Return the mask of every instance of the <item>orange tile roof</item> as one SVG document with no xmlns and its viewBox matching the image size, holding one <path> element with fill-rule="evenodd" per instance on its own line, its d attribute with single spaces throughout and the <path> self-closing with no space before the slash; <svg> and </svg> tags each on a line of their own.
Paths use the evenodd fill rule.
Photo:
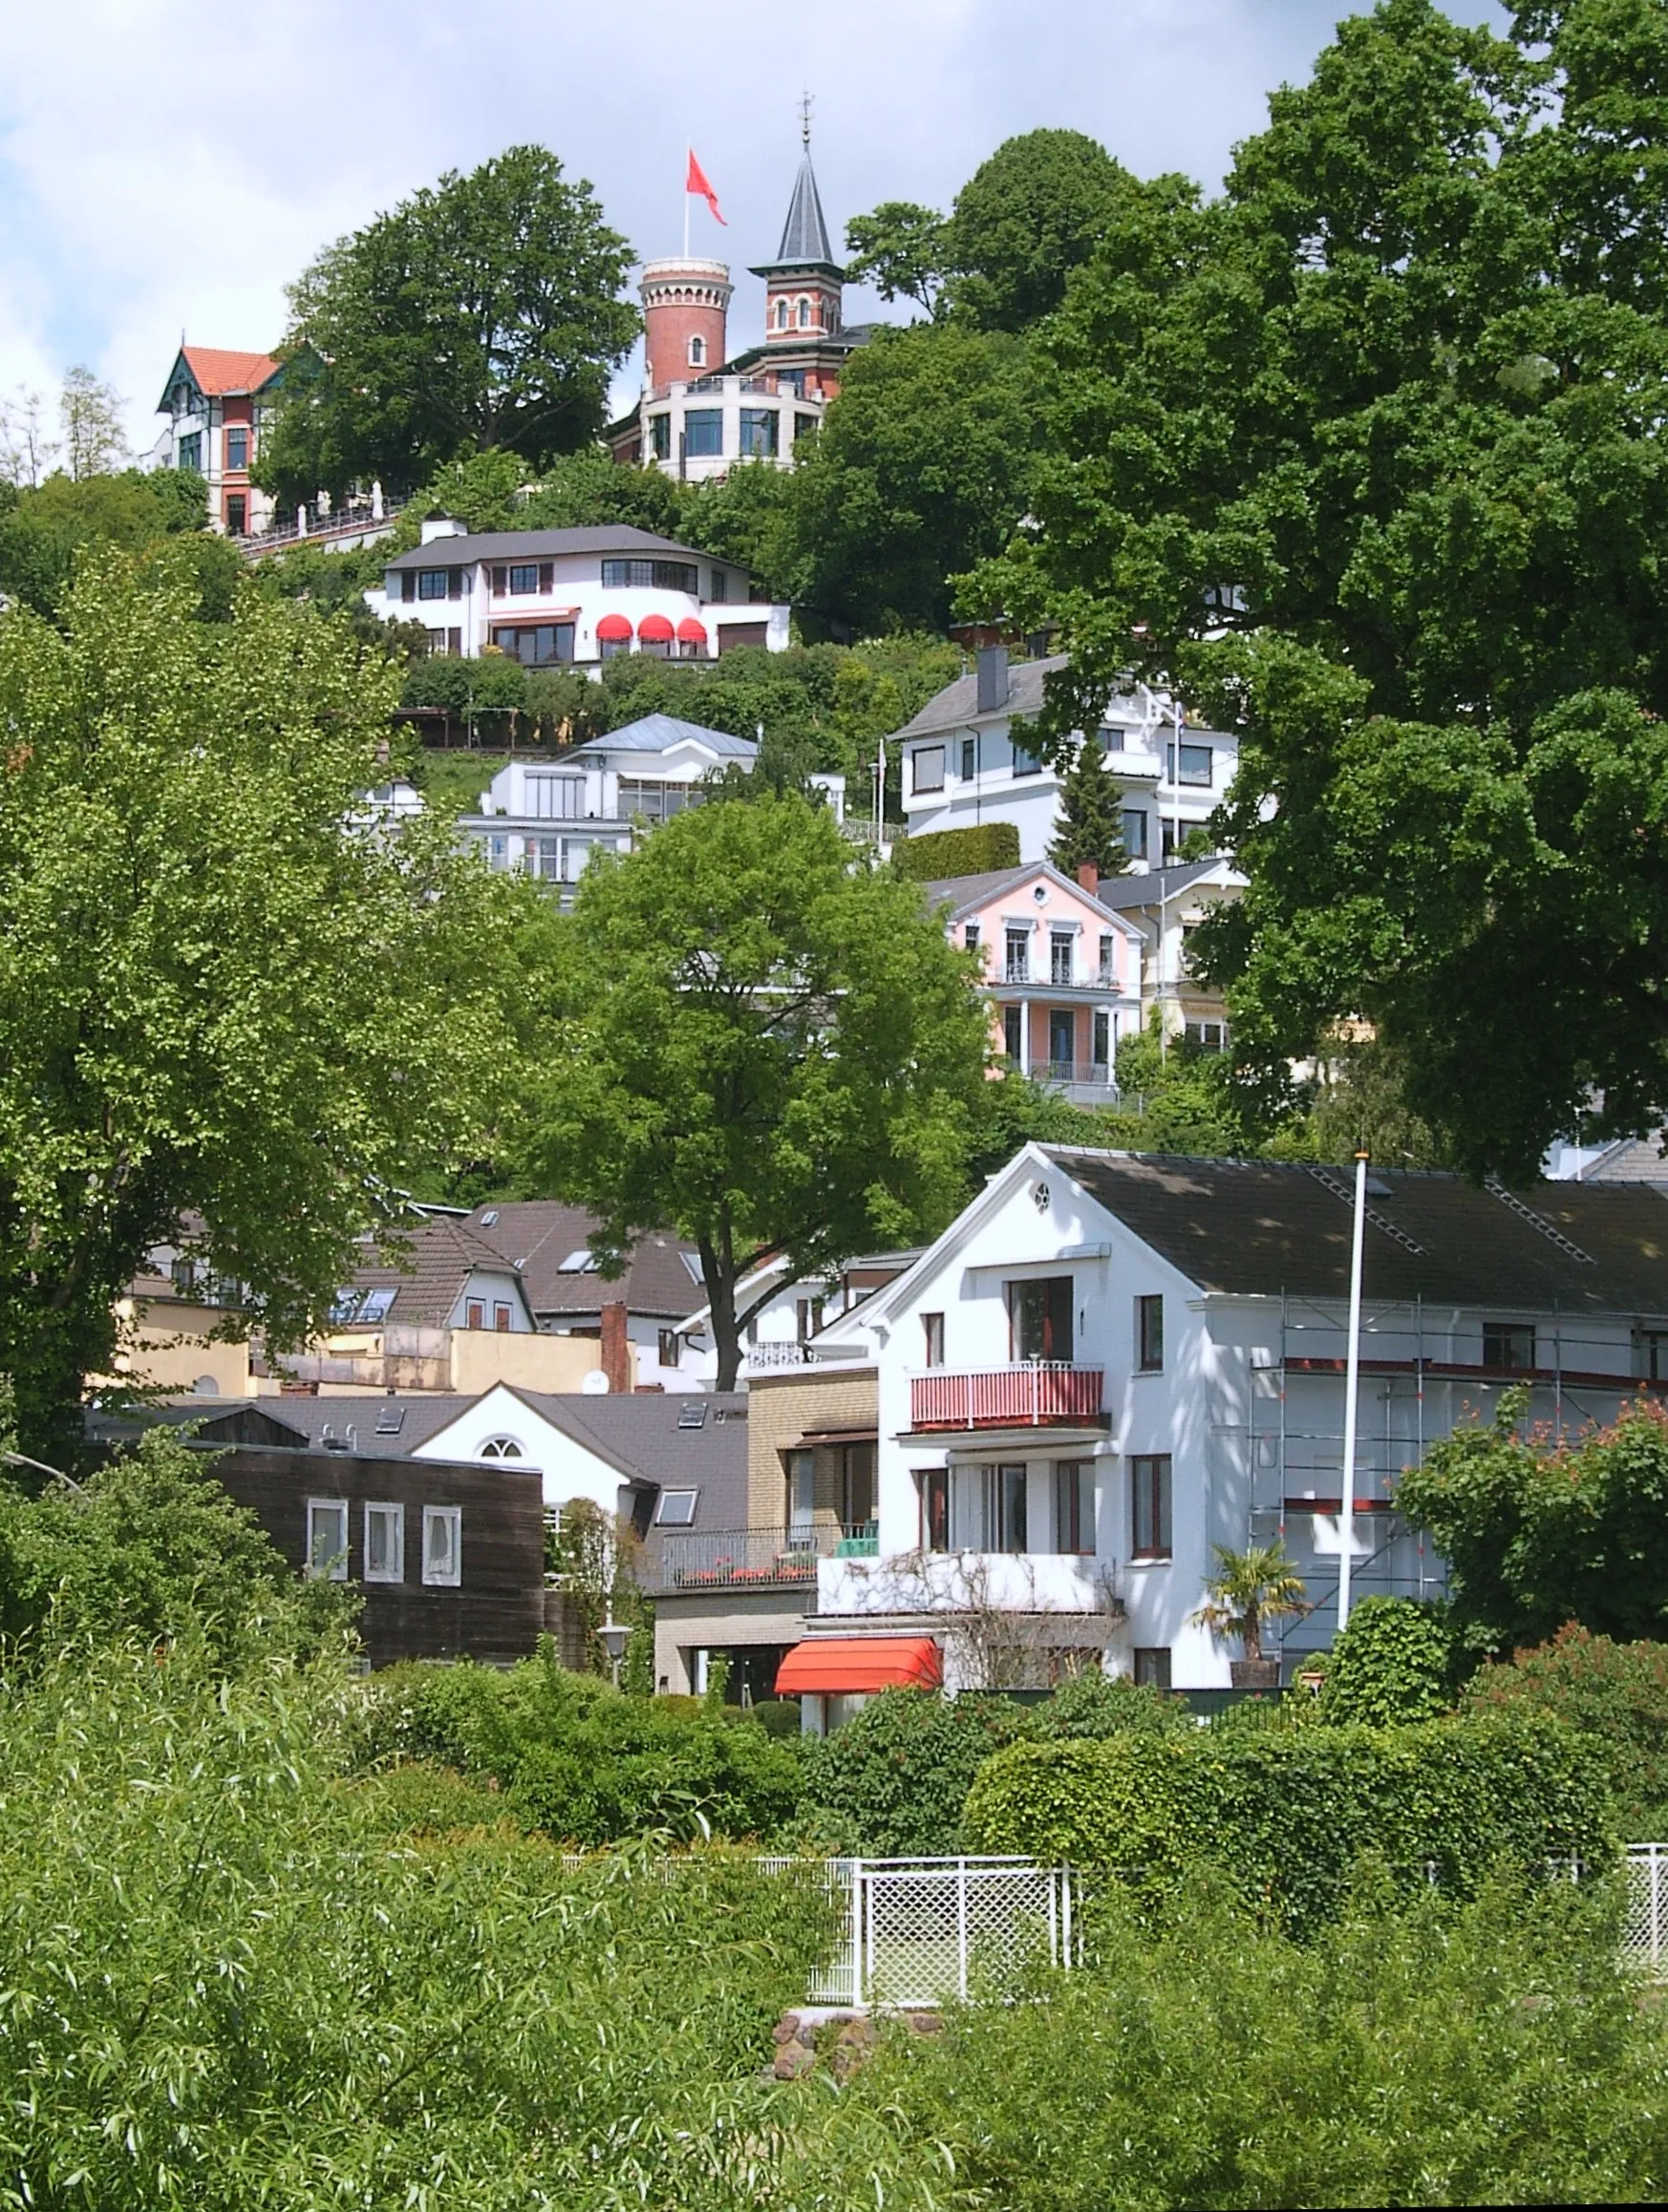
<svg viewBox="0 0 1668 2212">
<path fill-rule="evenodd" d="M 214 396 L 257 392 L 276 373 L 279 364 L 267 353 L 188 346 L 182 348 L 182 354 L 204 395 Z"/>
</svg>

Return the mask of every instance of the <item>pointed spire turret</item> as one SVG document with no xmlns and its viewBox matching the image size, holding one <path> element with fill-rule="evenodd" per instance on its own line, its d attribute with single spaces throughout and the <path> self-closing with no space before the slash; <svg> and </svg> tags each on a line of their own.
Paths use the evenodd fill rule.
<svg viewBox="0 0 1668 2212">
<path fill-rule="evenodd" d="M 768 278 L 792 272 L 808 275 L 813 272 L 837 279 L 843 278 L 843 268 L 833 256 L 810 155 L 812 96 L 804 94 L 801 102 L 802 159 L 793 190 L 777 255 L 771 263 L 756 266 L 751 272 Z"/>
</svg>

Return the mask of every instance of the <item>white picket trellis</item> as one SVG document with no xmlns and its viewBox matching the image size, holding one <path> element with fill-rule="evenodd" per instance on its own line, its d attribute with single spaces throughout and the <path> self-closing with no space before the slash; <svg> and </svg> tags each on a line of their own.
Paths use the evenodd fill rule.
<svg viewBox="0 0 1668 2212">
<path fill-rule="evenodd" d="M 1077 1872 L 1018 1858 L 964 1858 L 828 1861 L 827 1882 L 843 1897 L 844 1927 L 833 1956 L 810 1987 L 810 2002 L 838 2006 L 932 2006 L 1003 1981 L 1033 1958 L 1065 1969 L 1080 1962 L 1080 1898 Z"/>
<path fill-rule="evenodd" d="M 1657 1843 L 1629 1845 L 1626 1855 L 1628 1895 L 1623 1924 L 1622 1949 L 1625 1962 L 1652 1974 L 1661 1976 L 1668 1948 L 1668 1846 Z"/>
</svg>

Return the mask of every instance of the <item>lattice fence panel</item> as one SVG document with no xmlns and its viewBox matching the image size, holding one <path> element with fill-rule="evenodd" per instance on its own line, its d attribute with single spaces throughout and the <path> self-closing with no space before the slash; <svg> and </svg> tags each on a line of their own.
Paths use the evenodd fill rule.
<svg viewBox="0 0 1668 2212">
<path fill-rule="evenodd" d="M 1064 1957 L 1065 1886 L 1070 1878 L 1058 1870 L 1020 1864 L 992 1865 L 959 1861 L 861 1869 L 863 1995 L 867 2002 L 897 2005 L 929 2004 L 970 1995 L 978 1988 L 1005 1986 L 1023 1966 L 1039 1955 L 1057 1963 Z"/>
<path fill-rule="evenodd" d="M 1627 1854 L 1628 1895 L 1623 1920 L 1621 1946 L 1624 1961 L 1645 1971 L 1660 1975 L 1668 1949 L 1668 1846 L 1651 1844 L 1629 1847 Z"/>
</svg>

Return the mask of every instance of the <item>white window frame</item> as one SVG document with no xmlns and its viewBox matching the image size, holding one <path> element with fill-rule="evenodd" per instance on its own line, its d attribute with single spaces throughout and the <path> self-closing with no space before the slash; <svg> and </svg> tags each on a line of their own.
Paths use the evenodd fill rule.
<svg viewBox="0 0 1668 2212">
<path fill-rule="evenodd" d="M 945 790 L 947 747 L 941 744 L 917 747 L 910 755 L 911 796 L 939 795 Z"/>
<path fill-rule="evenodd" d="M 350 1542 L 349 1503 L 345 1498 L 309 1497 L 305 1502 L 306 1563 L 305 1571 L 308 1578 L 345 1581 L 349 1578 L 348 1547 Z M 314 1515 L 327 1512 L 338 1516 L 342 1547 L 327 1568 L 319 1566 L 314 1529 Z"/>
<path fill-rule="evenodd" d="M 394 1501 L 366 1501 L 363 1510 L 363 1580 L 368 1584 L 401 1584 L 404 1579 L 404 1505 Z M 373 1569 L 372 1524 L 373 1515 L 392 1515 L 394 1522 L 393 1564 L 381 1570 Z"/>
<path fill-rule="evenodd" d="M 674 1529 L 686 1529 L 692 1526 L 698 1507 L 699 1487 L 691 1485 L 679 1485 L 662 1489 L 656 1503 L 655 1525 Z M 686 1516 L 675 1518 L 668 1515 L 666 1508 L 673 1499 L 689 1499 L 689 1509 Z"/>
<path fill-rule="evenodd" d="M 422 1582 L 429 1586 L 458 1587 L 461 1582 L 461 1507 L 455 1505 L 424 1505 L 423 1510 L 422 1555 Z M 432 1564 L 430 1529 L 442 1522 L 449 1523 L 452 1531 L 451 1545 L 452 1568 L 450 1572 L 437 1572 Z"/>
</svg>

